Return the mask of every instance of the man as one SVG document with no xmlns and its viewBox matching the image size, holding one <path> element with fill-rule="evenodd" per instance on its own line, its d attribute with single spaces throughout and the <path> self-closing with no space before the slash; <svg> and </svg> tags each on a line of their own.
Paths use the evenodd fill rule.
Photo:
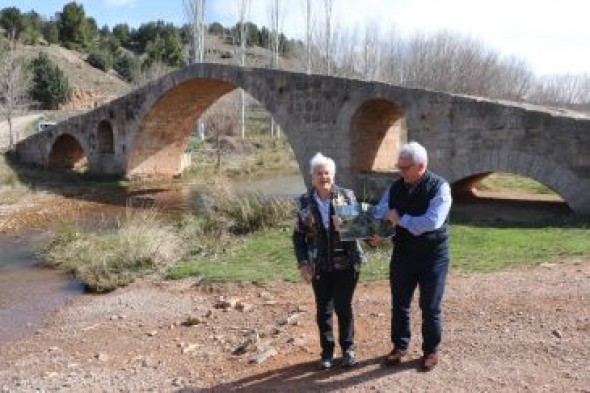
<svg viewBox="0 0 590 393">
<path fill-rule="evenodd" d="M 419 303 L 422 313 L 422 333 L 423 337 L 421 367 L 423 371 L 431 371 L 438 363 L 438 354 L 442 331 L 441 305 L 449 263 L 448 232 L 448 217 L 452 201 L 450 187 L 445 180 L 427 170 L 427 153 L 425 148 L 417 142 L 411 142 L 401 147 L 397 164 L 401 178 L 393 182 L 383 195 L 377 209 L 381 218 L 391 221 L 396 227 L 396 234 L 394 238 L 394 247 L 390 264 L 390 281 L 392 301 L 391 336 L 393 350 L 387 355 L 386 364 L 391 365 L 399 364 L 407 352 L 410 341 L 410 316 L 411 302 L 415 287 L 420 289 Z"/>
</svg>

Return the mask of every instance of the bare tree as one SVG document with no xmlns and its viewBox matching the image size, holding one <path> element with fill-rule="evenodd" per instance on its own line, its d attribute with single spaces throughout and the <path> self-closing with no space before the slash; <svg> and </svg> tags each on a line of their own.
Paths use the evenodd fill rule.
<svg viewBox="0 0 590 393">
<path fill-rule="evenodd" d="M 184 0 L 184 6 L 186 15 L 188 20 L 188 24 L 190 28 L 191 36 L 190 46 L 191 62 L 196 63 L 204 63 L 205 45 L 205 23 L 204 19 L 205 11 L 205 0 Z M 203 120 L 199 119 L 197 123 L 197 135 L 202 141 L 205 137 L 205 126 Z"/>
<path fill-rule="evenodd" d="M 248 33 L 248 26 L 246 22 L 250 12 L 250 0 L 238 0 L 239 38 L 239 65 L 243 67 L 246 65 L 246 45 Z M 242 139 L 245 138 L 245 109 L 246 103 L 244 89 L 240 89 L 240 134 Z"/>
<path fill-rule="evenodd" d="M 13 122 L 14 117 L 18 111 L 27 108 L 31 101 L 28 94 L 31 80 L 24 59 L 16 55 L 16 45 L 13 41 L 2 55 L 0 59 L 0 111 L 7 121 L 9 128 L 9 149 L 13 150 L 16 142 L 20 139 L 13 127 Z"/>
<path fill-rule="evenodd" d="M 201 63 L 204 61 L 205 45 L 205 25 L 204 21 L 205 7 L 205 0 L 183 0 L 184 8 L 191 34 L 190 49 L 190 61 L 193 63 Z"/>
<path fill-rule="evenodd" d="M 332 34 L 333 12 L 333 0 L 324 0 L 324 29 L 325 49 L 326 71 L 327 75 L 332 75 L 332 65 L 333 47 Z"/>
<path fill-rule="evenodd" d="M 280 41 L 282 8 L 280 0 L 270 0 L 270 22 L 271 27 L 270 31 L 271 35 L 270 39 L 271 59 L 271 68 L 275 69 L 279 68 Z M 270 124 L 271 137 L 280 136 L 280 130 L 276 124 L 273 116 L 271 114 Z"/>
<path fill-rule="evenodd" d="M 590 75 L 586 74 L 577 75 L 567 74 L 562 75 L 555 75 L 542 78 L 539 80 L 538 84 L 531 97 L 532 101 L 540 104 L 561 106 L 559 105 L 572 106 L 590 103 Z"/>
<path fill-rule="evenodd" d="M 306 46 L 305 65 L 306 73 L 310 74 L 312 70 L 311 65 L 311 60 L 312 30 L 311 22 L 312 4 L 312 0 L 306 0 L 305 17 L 306 15 L 305 32 L 306 30 L 305 36 Z"/>
<path fill-rule="evenodd" d="M 369 80 L 375 80 L 380 73 L 378 67 L 380 63 L 380 50 L 379 41 L 380 33 L 378 25 L 374 24 L 368 24 L 365 26 L 364 37 L 364 41 L 362 47 L 363 48 L 362 55 L 362 63 L 361 73 L 364 79 Z"/>
</svg>

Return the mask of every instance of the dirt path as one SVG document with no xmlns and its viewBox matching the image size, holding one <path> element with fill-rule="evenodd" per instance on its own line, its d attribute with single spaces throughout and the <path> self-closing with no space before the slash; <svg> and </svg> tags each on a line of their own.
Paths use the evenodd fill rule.
<svg viewBox="0 0 590 393">
<path fill-rule="evenodd" d="M 41 117 L 41 114 L 33 114 L 29 115 L 17 117 L 12 120 L 13 122 L 12 126 L 14 134 L 18 136 L 18 141 L 24 137 L 24 131 L 29 124 Z M 0 122 L 0 151 L 6 150 L 9 146 L 9 130 L 8 121 L 4 120 Z"/>
<path fill-rule="evenodd" d="M 442 351 L 442 364 L 429 374 L 417 373 L 420 339 L 413 340 L 408 361 L 398 368 L 381 368 L 382 357 L 389 349 L 389 290 L 386 282 L 361 283 L 355 296 L 355 310 L 359 367 L 347 372 L 339 368 L 325 372 L 314 371 L 319 354 L 311 289 L 305 285 L 279 282 L 264 284 L 195 284 L 194 280 L 161 283 L 145 281 L 103 296 L 83 296 L 55 314 L 32 336 L 0 348 L 0 391 L 21 392 L 40 391 L 146 391 L 223 392 L 227 391 L 266 392 L 348 391 L 361 392 L 418 391 L 547 391 L 588 392 L 590 385 L 590 265 L 589 260 L 570 260 L 558 265 L 548 265 L 491 274 L 451 274 L 446 300 L 446 330 Z M 261 357 L 273 355 L 259 364 L 250 363 L 256 355 Z M 414 332 L 418 332 L 417 313 L 414 309 Z M 183 326 L 190 315 L 192 326 Z"/>
</svg>

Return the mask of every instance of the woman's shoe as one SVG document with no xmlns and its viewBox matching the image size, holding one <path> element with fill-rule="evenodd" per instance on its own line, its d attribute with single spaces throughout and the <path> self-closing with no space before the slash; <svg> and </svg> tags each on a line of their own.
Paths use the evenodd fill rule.
<svg viewBox="0 0 590 393">
<path fill-rule="evenodd" d="M 345 367 L 352 367 L 358 364 L 358 361 L 356 360 L 355 353 L 353 350 L 349 350 L 345 352 L 344 352 L 342 360 L 342 366 Z"/>
<path fill-rule="evenodd" d="M 329 369 L 333 367 L 333 359 L 331 358 L 322 358 L 319 365 L 321 370 L 325 370 Z"/>
</svg>

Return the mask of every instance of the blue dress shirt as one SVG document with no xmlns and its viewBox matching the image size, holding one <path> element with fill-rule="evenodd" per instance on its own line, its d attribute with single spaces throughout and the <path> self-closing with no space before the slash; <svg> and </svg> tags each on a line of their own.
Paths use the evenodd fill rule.
<svg viewBox="0 0 590 393">
<path fill-rule="evenodd" d="M 432 231 L 442 227 L 449 213 L 452 203 L 451 190 L 449 184 L 445 182 L 441 186 L 435 196 L 431 199 L 427 210 L 423 215 L 417 216 L 412 216 L 408 214 L 401 215 L 398 225 L 406 229 L 414 235 L 418 236 L 424 233 Z M 384 219 L 389 210 L 389 199 L 390 187 L 388 187 L 382 196 L 375 210 L 374 217 Z M 412 190 L 409 191 L 411 196 Z"/>
</svg>

